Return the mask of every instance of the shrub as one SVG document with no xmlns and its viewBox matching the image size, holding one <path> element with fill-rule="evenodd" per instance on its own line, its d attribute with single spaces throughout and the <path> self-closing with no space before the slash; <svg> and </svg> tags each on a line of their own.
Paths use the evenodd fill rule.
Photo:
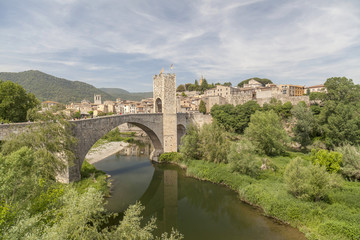
<svg viewBox="0 0 360 240">
<path fill-rule="evenodd" d="M 215 122 L 209 124 L 204 124 L 199 133 L 199 147 L 200 153 L 204 160 L 217 163 L 223 162 L 227 162 L 227 155 L 229 148 L 229 144 L 228 135 L 226 131 L 222 128 Z"/>
<path fill-rule="evenodd" d="M 344 145 L 346 146 L 339 147 L 335 150 L 343 154 L 343 168 L 341 168 L 341 170 L 342 174 L 351 179 L 358 180 L 360 180 L 360 147 L 358 146 Z"/>
<path fill-rule="evenodd" d="M 180 152 L 187 158 L 190 159 L 200 159 L 201 157 L 200 153 L 199 152 L 199 128 L 195 125 L 190 124 L 187 128 L 186 134 L 181 138 Z"/>
<path fill-rule="evenodd" d="M 325 166 L 326 170 L 331 173 L 335 173 L 339 171 L 342 164 L 342 154 L 338 152 L 328 151 L 324 149 L 316 150 L 317 149 L 312 149 L 310 158 L 313 163 L 314 164 L 318 164 L 321 166 Z"/>
<path fill-rule="evenodd" d="M 305 160 L 298 157 L 290 162 L 287 166 L 284 173 L 284 179 L 287 186 L 288 191 L 298 198 L 303 199 L 315 201 L 323 200 L 327 198 L 328 193 L 331 188 L 335 186 L 334 180 L 330 174 L 325 170 L 325 168 L 318 165 L 306 164 Z"/>
<path fill-rule="evenodd" d="M 159 162 L 161 163 L 168 162 L 175 162 L 179 160 L 180 158 L 180 154 L 177 152 L 168 152 L 166 153 L 162 153 L 159 158 Z"/>
<path fill-rule="evenodd" d="M 241 140 L 241 141 L 237 143 L 233 143 L 230 149 L 230 151 L 227 157 L 231 170 L 234 171 L 254 177 L 258 175 L 260 170 L 261 161 L 259 157 L 255 154 L 255 147 L 250 141 L 246 140 Z"/>
</svg>

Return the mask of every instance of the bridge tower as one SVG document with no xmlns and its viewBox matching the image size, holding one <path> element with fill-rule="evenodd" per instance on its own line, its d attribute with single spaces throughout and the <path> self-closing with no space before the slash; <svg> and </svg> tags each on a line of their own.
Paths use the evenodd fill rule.
<svg viewBox="0 0 360 240">
<path fill-rule="evenodd" d="M 167 74 L 161 73 L 158 75 L 154 75 L 153 80 L 153 89 L 154 109 L 154 113 L 163 113 L 163 137 L 162 141 L 163 145 L 163 152 L 177 152 L 177 121 L 176 98 L 176 74 L 169 73 Z"/>
</svg>

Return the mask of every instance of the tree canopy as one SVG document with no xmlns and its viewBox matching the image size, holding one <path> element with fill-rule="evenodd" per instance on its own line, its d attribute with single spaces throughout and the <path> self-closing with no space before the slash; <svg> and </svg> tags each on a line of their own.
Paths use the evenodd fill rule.
<svg viewBox="0 0 360 240">
<path fill-rule="evenodd" d="M 26 120 L 28 110 L 39 106 L 39 102 L 36 98 L 33 93 L 27 93 L 25 89 L 18 84 L 8 81 L 0 81 L 0 121 L 13 122 L 25 122 Z"/>
<path fill-rule="evenodd" d="M 249 81 L 253 79 L 254 80 L 258 81 L 259 82 L 264 86 L 267 84 L 271 84 L 273 83 L 270 79 L 264 78 L 252 77 L 254 78 L 250 78 L 242 81 L 238 84 L 238 87 L 242 87 L 245 85 L 243 84 L 248 84 Z"/>
</svg>

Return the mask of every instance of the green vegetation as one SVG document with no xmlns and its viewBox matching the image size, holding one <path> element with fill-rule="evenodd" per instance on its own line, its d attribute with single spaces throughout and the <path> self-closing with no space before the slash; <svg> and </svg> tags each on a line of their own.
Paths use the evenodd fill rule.
<svg viewBox="0 0 360 240">
<path fill-rule="evenodd" d="M 210 112 L 212 116 L 217 122 L 220 125 L 227 131 L 233 131 L 240 134 L 244 132 L 245 128 L 248 127 L 250 120 L 251 115 L 261 108 L 255 101 L 249 101 L 241 105 L 234 106 L 231 104 L 221 105 L 217 105 L 217 104 L 213 106 Z"/>
<path fill-rule="evenodd" d="M 148 92 L 130 93 L 125 90 L 117 88 L 98 88 L 86 83 L 78 81 L 70 81 L 65 79 L 52 76 L 39 71 L 30 70 L 30 71 L 15 73 L 10 73 L 4 72 L 0 73 L 0 79 L 6 80 L 17 83 L 26 89 L 26 91 L 33 93 L 40 101 L 50 100 L 62 103 L 79 102 L 85 99 L 92 101 L 94 97 L 94 94 L 99 94 L 102 96 L 102 100 L 114 100 L 117 98 L 140 101 L 142 99 L 152 97 L 152 92 Z"/>
<path fill-rule="evenodd" d="M 325 167 L 327 171 L 331 173 L 335 173 L 340 171 L 340 167 L 342 164 L 342 154 L 338 152 L 328 151 L 324 149 L 318 149 L 320 150 L 312 149 L 310 158 L 312 162 L 316 165 L 317 164 Z"/>
<path fill-rule="evenodd" d="M 259 82 L 264 86 L 267 84 L 271 84 L 274 83 L 270 80 L 265 78 L 261 78 L 255 77 L 253 78 L 251 78 L 244 80 L 238 84 L 239 87 L 243 87 L 245 85 L 243 84 L 248 84 L 249 81 L 253 79 Z"/>
<path fill-rule="evenodd" d="M 342 154 L 343 166 L 341 169 L 342 174 L 350 180 L 360 180 L 360 147 L 358 146 L 344 145 L 344 146 L 336 148 L 336 151 L 341 153 Z"/>
<path fill-rule="evenodd" d="M 303 102 L 293 107 L 290 103 L 283 103 L 273 100 L 261 108 L 252 103 L 237 106 L 225 105 L 212 107 L 211 113 L 215 120 L 213 124 L 219 126 L 218 137 L 214 137 L 211 143 L 214 147 L 210 149 L 205 148 L 206 139 L 216 127 L 216 126 L 199 128 L 191 126 L 181 141 L 179 162 L 186 167 L 189 176 L 225 185 L 238 192 L 241 199 L 262 209 L 266 215 L 274 217 L 290 224 L 305 233 L 307 239 L 358 239 L 360 235 L 360 201 L 360 150 L 359 146 L 360 138 L 359 132 L 360 126 L 359 117 L 360 95 L 359 86 L 345 78 L 329 78 L 325 84 L 329 90 L 318 105 L 306 106 Z M 224 142 L 231 146 L 225 159 L 220 161 L 215 158 L 223 153 Z M 212 153 L 204 156 L 204 149 Z M 223 132 L 222 128 L 229 132 Z"/>
<path fill-rule="evenodd" d="M 27 93 L 24 88 L 19 85 L 20 84 L 13 83 L 9 81 L 0 81 L 0 122 L 25 122 L 27 117 L 27 112 L 31 109 L 39 106 L 39 102 L 32 93 Z"/>
<path fill-rule="evenodd" d="M 182 239 L 182 235 L 175 231 L 170 234 L 164 234 L 159 238 L 155 238 L 152 233 L 155 228 L 155 217 L 146 223 L 142 222 L 141 212 L 145 209 L 138 203 L 128 208 L 122 221 L 117 226 L 105 227 L 109 218 L 113 218 L 114 214 L 108 213 L 104 207 L 104 196 L 109 194 L 105 174 L 85 162 L 81 169 L 82 181 L 70 184 L 63 184 L 56 182 L 56 178 L 65 168 L 68 160 L 70 164 L 73 158 L 72 147 L 75 143 L 74 139 L 71 135 L 69 122 L 64 121 L 62 116 L 48 114 L 40 115 L 35 111 L 30 114 L 36 120 L 43 120 L 42 124 L 34 127 L 25 132 L 10 138 L 1 145 L 0 158 L 0 239 Z"/>
<path fill-rule="evenodd" d="M 158 161 L 161 163 L 170 162 L 175 162 L 179 161 L 180 155 L 178 152 L 169 152 L 165 153 L 162 153 L 160 156 Z"/>
<path fill-rule="evenodd" d="M 205 102 L 201 100 L 199 106 L 199 112 L 205 114 L 206 114 L 206 107 Z"/>
<path fill-rule="evenodd" d="M 44 101 L 49 100 L 59 102 L 61 103 L 78 102 L 82 101 L 84 99 L 91 100 L 94 98 L 94 94 L 101 94 L 103 100 L 115 100 L 113 97 L 103 91 L 100 90 L 91 85 L 78 81 L 71 81 L 61 78 L 59 78 L 37 71 L 30 70 L 32 71 L 28 71 L 16 73 L 0 73 L 0 79 L 7 80 L 20 84 L 23 87 L 28 91 L 34 94 L 40 101 Z"/>
<path fill-rule="evenodd" d="M 249 127 L 245 131 L 245 136 L 250 140 L 251 140 L 258 150 L 263 151 L 267 155 L 277 155 L 283 153 L 286 147 L 287 142 L 289 142 L 289 139 L 281 123 L 280 117 L 272 110 L 266 112 L 262 112 L 258 111 L 252 115 L 250 120 Z"/>
</svg>

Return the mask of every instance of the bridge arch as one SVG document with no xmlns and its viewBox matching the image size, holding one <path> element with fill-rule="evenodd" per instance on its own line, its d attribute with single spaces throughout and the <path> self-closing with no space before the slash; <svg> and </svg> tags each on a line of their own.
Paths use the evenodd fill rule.
<svg viewBox="0 0 360 240">
<path fill-rule="evenodd" d="M 65 175 L 63 181 L 75 181 L 80 180 L 80 170 L 86 155 L 94 144 L 97 141 L 107 133 L 116 127 L 124 123 L 130 123 L 142 129 L 148 135 L 152 142 L 154 149 L 150 157 L 154 160 L 163 152 L 163 137 L 162 118 L 162 114 L 129 114 L 125 115 L 120 115 L 101 117 L 77 121 L 73 121 L 73 130 L 74 136 L 78 139 L 78 143 L 74 148 L 76 158 L 73 165 L 69 167 L 69 171 Z"/>
</svg>

